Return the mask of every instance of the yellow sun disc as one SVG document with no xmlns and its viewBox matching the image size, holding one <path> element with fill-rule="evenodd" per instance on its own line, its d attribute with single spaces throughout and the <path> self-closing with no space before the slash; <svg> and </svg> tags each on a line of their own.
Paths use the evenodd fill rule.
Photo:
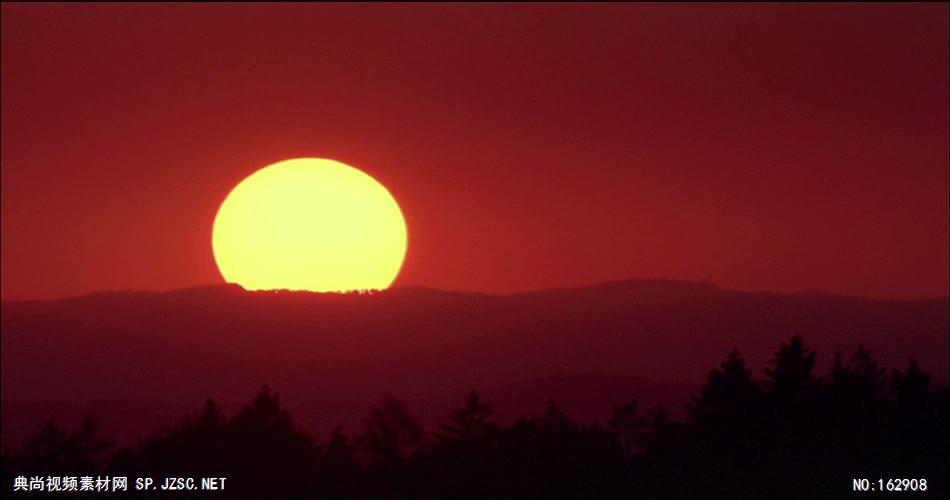
<svg viewBox="0 0 950 500">
<path fill-rule="evenodd" d="M 221 274 L 227 282 L 236 283 L 249 290 L 274 289 L 306 290 L 322 292 L 388 288 L 396 277 L 406 254 L 407 228 L 400 208 L 388 190 L 373 178 L 356 168 L 329 159 L 301 158 L 278 162 L 260 169 L 240 182 L 224 200 L 215 218 L 212 237 L 213 252 Z"/>
</svg>

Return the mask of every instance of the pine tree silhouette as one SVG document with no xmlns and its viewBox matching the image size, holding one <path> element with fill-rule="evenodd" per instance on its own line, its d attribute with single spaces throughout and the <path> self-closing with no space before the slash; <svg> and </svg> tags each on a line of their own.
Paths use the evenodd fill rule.
<svg viewBox="0 0 950 500">
<path fill-rule="evenodd" d="M 6 482 L 16 475 L 45 476 L 56 476 L 84 474 L 97 474 L 106 470 L 114 442 L 100 434 L 99 420 L 93 415 L 85 415 L 75 431 L 70 432 L 61 427 L 54 418 L 50 418 L 43 422 L 25 441 L 19 448 L 4 447 L 0 475 Z"/>
<path fill-rule="evenodd" d="M 321 447 L 317 468 L 316 480 L 317 490 L 323 492 L 329 497 L 337 497 L 356 492 L 361 469 L 355 458 L 355 449 L 351 441 L 343 431 L 341 427 L 337 427 L 326 444 Z"/>
<path fill-rule="evenodd" d="M 614 407 L 612 411 L 611 416 L 607 423 L 607 428 L 614 433 L 620 445 L 622 452 L 629 455 L 639 450 L 644 443 L 644 436 L 648 431 L 649 422 L 647 418 L 638 415 L 638 402 L 635 400 L 631 400 L 626 403 Z"/>
<path fill-rule="evenodd" d="M 332 434 L 327 444 L 322 447 L 321 462 L 323 468 L 335 471 L 352 470 L 357 467 L 354 457 L 354 448 L 349 439 L 345 434 L 341 427 L 337 427 Z"/>
<path fill-rule="evenodd" d="M 366 430 L 358 439 L 358 452 L 362 454 L 365 463 L 383 467 L 391 467 L 395 465 L 422 444 L 422 431 L 420 426 L 408 413 L 403 404 L 390 394 L 386 394 L 382 401 L 371 410 L 371 416 L 365 420 Z"/>
<path fill-rule="evenodd" d="M 783 344 L 773 359 L 774 368 L 765 368 L 767 378 L 766 387 L 776 398 L 789 402 L 804 396 L 816 388 L 817 381 L 812 374 L 815 362 L 815 353 L 805 347 L 801 336 L 795 335 L 788 344 Z"/>
<path fill-rule="evenodd" d="M 751 408 L 756 407 L 761 396 L 761 390 L 753 380 L 751 372 L 747 368 L 737 349 L 733 349 L 720 367 L 709 372 L 706 382 L 701 389 L 699 395 L 688 408 L 691 415 L 694 419 L 722 419 L 727 420 L 741 417 Z"/>
<path fill-rule="evenodd" d="M 448 422 L 438 423 L 439 430 L 435 435 L 438 442 L 444 444 L 450 444 L 458 446 L 469 447 L 493 438 L 498 430 L 497 423 L 490 421 L 493 412 L 490 404 L 482 402 L 477 392 L 471 391 L 466 398 L 464 406 L 453 411 L 448 418 Z"/>
<path fill-rule="evenodd" d="M 882 397 L 886 386 L 886 370 L 879 367 L 868 349 L 859 344 L 858 349 L 851 357 L 847 365 L 843 365 L 840 353 L 836 353 L 835 362 L 830 371 L 830 379 L 832 387 L 837 389 L 848 399 L 850 404 L 856 404 L 866 407 L 873 405 Z"/>
</svg>

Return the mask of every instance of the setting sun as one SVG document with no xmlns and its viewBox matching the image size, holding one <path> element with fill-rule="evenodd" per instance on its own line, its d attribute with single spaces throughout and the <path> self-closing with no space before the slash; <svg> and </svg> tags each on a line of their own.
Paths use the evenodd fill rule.
<svg viewBox="0 0 950 500">
<path fill-rule="evenodd" d="M 215 218 L 212 239 L 213 252 L 220 272 L 227 282 L 239 284 L 249 290 L 272 289 L 308 290 L 321 292 L 387 288 L 395 279 L 401 267 L 407 248 L 406 224 L 399 206 L 386 188 L 364 172 L 339 162 L 327 159 L 301 158 L 278 162 L 257 171 L 240 182 L 224 200 Z"/>
</svg>

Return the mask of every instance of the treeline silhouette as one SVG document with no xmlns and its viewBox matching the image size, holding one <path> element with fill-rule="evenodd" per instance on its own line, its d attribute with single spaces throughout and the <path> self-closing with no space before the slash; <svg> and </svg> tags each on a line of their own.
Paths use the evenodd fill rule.
<svg viewBox="0 0 950 500">
<path fill-rule="evenodd" d="M 251 403 L 229 418 L 212 399 L 198 412 L 134 445 L 118 449 L 101 435 L 95 418 L 86 418 L 76 431 L 68 432 L 51 420 L 40 426 L 22 446 L 3 452 L 3 479 L 8 493 L 16 476 L 108 475 L 129 477 L 131 495 L 134 477 L 228 477 L 224 492 L 214 492 L 215 497 L 323 497 L 674 496 L 797 496 L 852 494 L 853 479 L 926 479 L 928 494 L 946 493 L 949 410 L 947 386 L 936 386 L 912 358 L 905 369 L 886 372 L 863 346 L 846 359 L 838 354 L 827 373 L 816 373 L 815 355 L 797 335 L 779 348 L 761 380 L 755 378 L 735 349 L 718 368 L 711 370 L 699 393 L 687 402 L 684 419 L 676 419 L 663 407 L 641 409 L 635 399 L 614 408 L 604 423 L 578 423 L 552 402 L 540 416 L 523 417 L 507 428 L 492 420 L 492 406 L 474 391 L 432 433 L 426 433 L 399 401 L 389 394 L 371 410 L 362 432 L 350 437 L 338 428 L 327 443 L 319 444 L 294 426 L 290 415 L 280 407 L 278 396 L 265 385 Z"/>
</svg>

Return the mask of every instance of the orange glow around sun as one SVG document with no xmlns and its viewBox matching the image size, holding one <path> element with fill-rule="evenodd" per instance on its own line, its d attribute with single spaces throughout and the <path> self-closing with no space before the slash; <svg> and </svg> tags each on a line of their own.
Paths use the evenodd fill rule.
<svg viewBox="0 0 950 500">
<path fill-rule="evenodd" d="M 240 182 L 224 200 L 215 218 L 212 237 L 213 252 L 222 276 L 230 283 L 236 283 L 249 290 L 274 289 L 308 290 L 321 292 L 388 288 L 396 277 L 406 254 L 407 230 L 404 217 L 396 201 L 384 186 L 360 170 L 330 159 L 301 158 L 278 162 L 257 171 Z"/>
</svg>

